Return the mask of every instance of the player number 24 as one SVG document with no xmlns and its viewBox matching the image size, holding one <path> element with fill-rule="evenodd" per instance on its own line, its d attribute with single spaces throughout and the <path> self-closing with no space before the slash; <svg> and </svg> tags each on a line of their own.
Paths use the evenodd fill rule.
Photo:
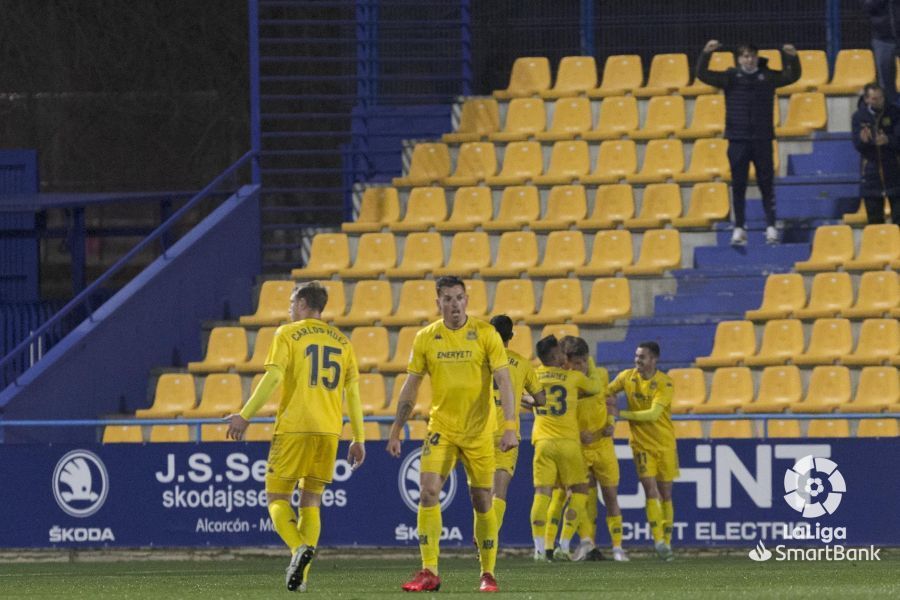
<svg viewBox="0 0 900 600">
<path fill-rule="evenodd" d="M 320 381 L 325 388 L 329 390 L 334 390 L 337 386 L 340 379 L 341 371 L 341 364 L 335 360 L 335 356 L 340 357 L 342 349 L 338 347 L 328 346 L 322 346 L 314 344 L 306 347 L 305 355 L 310 358 L 311 363 L 309 375 L 309 387 L 316 387 Z M 320 374 L 320 364 L 322 372 Z"/>
</svg>

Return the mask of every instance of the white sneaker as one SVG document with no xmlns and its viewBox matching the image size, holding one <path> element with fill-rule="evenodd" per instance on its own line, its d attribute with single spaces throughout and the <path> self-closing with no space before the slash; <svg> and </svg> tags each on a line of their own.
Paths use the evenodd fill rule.
<svg viewBox="0 0 900 600">
<path fill-rule="evenodd" d="M 740 227 L 734 227 L 731 242 L 731 246 L 745 246 L 747 243 L 747 235 L 745 229 Z"/>
<path fill-rule="evenodd" d="M 660 543 L 655 544 L 655 549 L 659 557 L 664 561 L 669 562 L 674 560 L 674 555 L 672 551 L 670 546 L 663 541 L 658 542 Z"/>
<path fill-rule="evenodd" d="M 307 583 L 306 579 L 310 565 L 315 553 L 315 549 L 306 545 L 301 545 L 293 555 L 290 563 L 285 572 L 285 580 L 288 591 L 296 591 L 305 592 L 307 588 Z"/>
<path fill-rule="evenodd" d="M 580 543 L 578 547 L 572 555 L 572 560 L 577 562 L 578 561 L 584 561 L 588 553 L 595 547 L 593 543 L 589 540 L 585 540 Z"/>
<path fill-rule="evenodd" d="M 630 560 L 624 550 L 620 547 L 613 547 L 612 552 L 613 560 L 619 562 L 629 562 Z"/>
<path fill-rule="evenodd" d="M 546 552 L 541 550 L 535 549 L 533 556 L 534 562 L 548 562 Z"/>
<path fill-rule="evenodd" d="M 778 232 L 776 228 L 772 226 L 768 226 L 766 230 L 765 236 L 765 240 L 767 244 L 773 245 L 779 243 L 779 236 Z"/>
</svg>

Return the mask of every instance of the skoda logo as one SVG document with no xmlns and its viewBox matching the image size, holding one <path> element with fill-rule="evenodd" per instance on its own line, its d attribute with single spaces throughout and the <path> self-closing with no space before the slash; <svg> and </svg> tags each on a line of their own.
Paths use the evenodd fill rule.
<svg viewBox="0 0 900 600">
<path fill-rule="evenodd" d="M 785 499 L 790 506 L 806 518 L 816 518 L 836 511 L 842 499 L 842 495 L 847 491 L 845 481 L 835 462 L 825 458 L 815 458 L 810 455 L 797 460 L 793 467 L 786 471 L 784 479 Z"/>
<path fill-rule="evenodd" d="M 109 488 L 108 474 L 103 463 L 97 455 L 85 450 L 74 450 L 61 457 L 54 470 L 52 480 L 53 495 L 57 503 L 64 512 L 74 517 L 84 518 L 94 514 L 101 508 L 107 496 Z"/>
<path fill-rule="evenodd" d="M 410 454 L 402 461 L 398 476 L 398 484 L 401 497 L 408 508 L 417 513 L 420 496 L 420 473 L 422 449 L 418 448 Z M 450 472 L 447 482 L 439 497 L 441 510 L 445 510 L 451 503 L 457 490 L 457 479 L 455 470 Z"/>
</svg>

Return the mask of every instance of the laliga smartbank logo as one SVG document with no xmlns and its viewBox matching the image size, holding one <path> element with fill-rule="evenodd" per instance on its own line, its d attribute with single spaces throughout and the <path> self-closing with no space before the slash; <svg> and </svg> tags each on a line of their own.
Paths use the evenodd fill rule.
<svg viewBox="0 0 900 600">
<path fill-rule="evenodd" d="M 750 551 L 749 556 L 752 560 L 759 562 L 765 561 L 769 560 L 772 556 L 772 552 L 767 549 L 764 544 L 762 540 L 760 540 L 757 545 L 754 549 Z"/>
</svg>

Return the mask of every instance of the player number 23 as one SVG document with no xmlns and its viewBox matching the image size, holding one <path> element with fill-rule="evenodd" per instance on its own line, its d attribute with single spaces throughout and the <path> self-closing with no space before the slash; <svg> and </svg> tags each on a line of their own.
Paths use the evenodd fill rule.
<svg viewBox="0 0 900 600">
<path fill-rule="evenodd" d="M 539 408 L 535 409 L 537 414 L 547 414 L 548 410 L 551 415 L 558 416 L 564 415 L 567 411 L 567 391 L 565 387 L 559 385 L 555 385 L 547 389 L 548 395 L 547 404 L 547 408 Z"/>
<path fill-rule="evenodd" d="M 336 388 L 340 379 L 341 371 L 341 364 L 335 360 L 335 356 L 340 357 L 342 349 L 338 347 L 326 346 L 321 346 L 317 344 L 312 345 L 307 346 L 305 354 L 309 357 L 311 362 L 309 374 L 309 387 L 316 387 L 320 381 L 325 388 L 331 390 Z"/>
</svg>

